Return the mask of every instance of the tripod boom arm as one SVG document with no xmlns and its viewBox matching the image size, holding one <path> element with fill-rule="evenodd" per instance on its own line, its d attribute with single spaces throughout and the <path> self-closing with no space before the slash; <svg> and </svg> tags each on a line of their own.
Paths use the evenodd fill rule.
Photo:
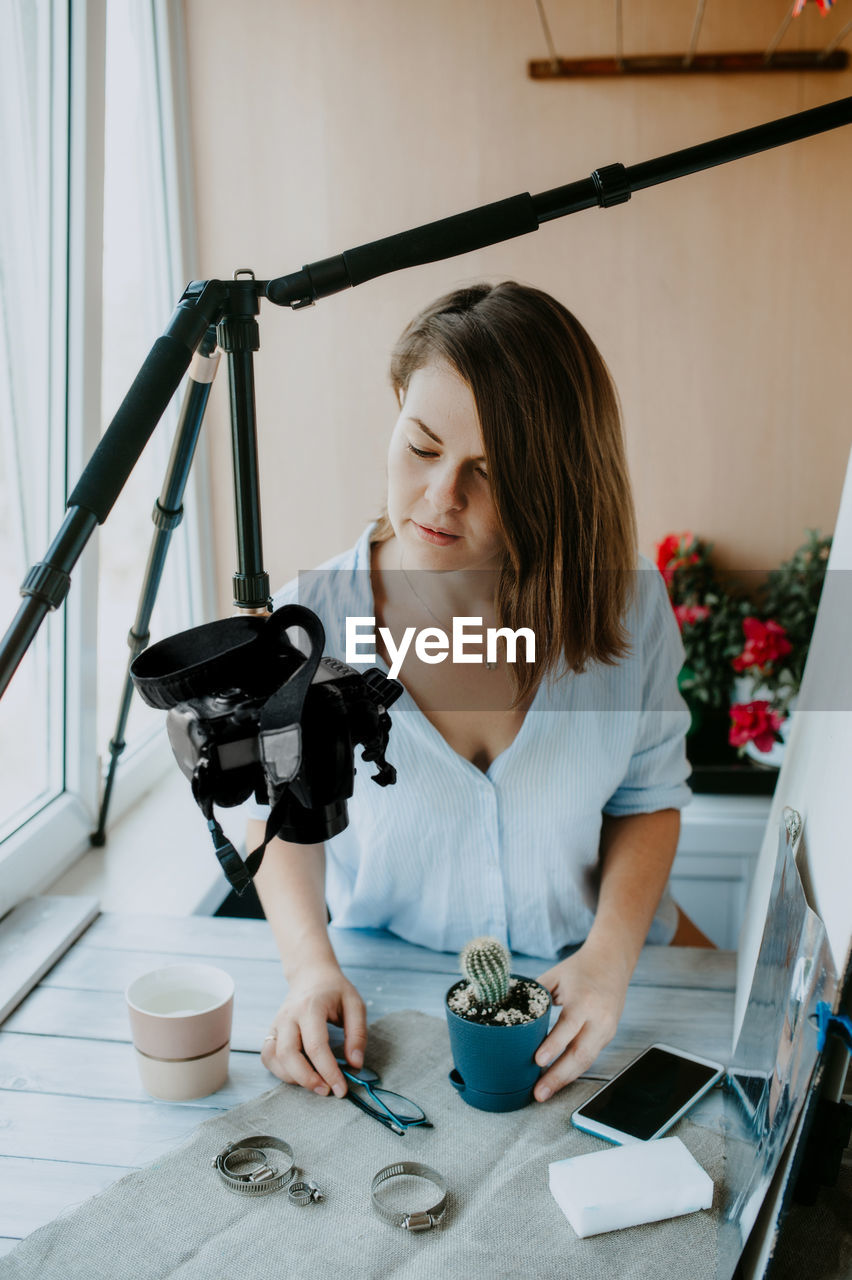
<svg viewBox="0 0 852 1280">
<path fill-rule="evenodd" d="M 266 295 L 274 304 L 300 308 L 331 294 L 394 271 L 455 256 L 537 230 L 541 223 L 595 206 L 604 208 L 627 201 L 636 191 L 829 130 L 852 122 L 852 96 L 629 167 L 617 163 L 594 171 L 592 176 L 534 196 L 524 193 L 345 251 L 340 255 L 304 266 L 301 271 L 266 282 Z"/>
</svg>

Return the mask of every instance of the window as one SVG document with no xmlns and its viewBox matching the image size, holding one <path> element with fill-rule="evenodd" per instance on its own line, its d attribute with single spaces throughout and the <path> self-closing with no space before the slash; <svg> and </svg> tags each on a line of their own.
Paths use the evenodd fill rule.
<svg viewBox="0 0 852 1280">
<path fill-rule="evenodd" d="M 5 4 L 4 37 L 0 45 L 0 154 L 7 171 L 0 185 L 0 495 L 0 587 L 4 628 L 19 604 L 18 589 L 27 567 L 40 559 L 61 518 L 65 480 L 63 415 L 66 356 L 63 326 L 51 321 L 66 314 L 67 250 L 64 233 L 68 206 L 67 155 L 68 113 L 67 56 L 68 34 L 60 7 L 43 0 L 33 3 L 22 0 Z M 64 619 L 57 615 L 49 617 L 24 659 L 0 706 L 0 836 L 6 835 L 63 791 L 63 680 Z"/>
<path fill-rule="evenodd" d="M 180 5 L 159 0 L 107 0 L 106 6 L 51 0 L 4 0 L 0 68 L 0 457 L 0 629 L 15 615 L 19 585 L 29 567 L 41 559 L 63 520 L 65 499 L 156 338 L 162 332 L 189 274 L 185 228 L 189 223 L 182 155 Z M 96 532 L 75 568 L 67 604 L 47 617 L 0 703 L 0 912 L 48 882 L 86 847 L 97 816 L 102 761 L 116 720 L 128 655 L 126 636 L 133 624 L 153 530 L 150 514 L 162 485 L 178 406 L 170 406 L 105 524 Z M 152 640 L 203 620 L 203 604 L 193 500 L 202 482 L 194 475 L 187 492 L 185 521 L 173 536 L 152 629 Z M 113 817 L 171 764 L 161 718 L 135 699 L 109 817 Z"/>
</svg>

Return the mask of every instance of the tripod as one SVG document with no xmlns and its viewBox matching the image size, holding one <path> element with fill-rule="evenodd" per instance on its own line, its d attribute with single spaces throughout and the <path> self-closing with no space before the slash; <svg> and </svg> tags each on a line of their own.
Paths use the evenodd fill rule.
<svg viewBox="0 0 852 1280">
<path fill-rule="evenodd" d="M 62 603 L 70 587 L 70 573 L 97 524 L 103 523 L 156 425 L 189 367 L 189 384 L 163 490 L 154 508 L 155 533 L 137 616 L 130 633 L 131 661 L 147 645 L 149 624 L 170 538 L 182 515 L 182 499 L 217 362 L 216 343 L 228 356 L 238 563 L 234 579 L 234 605 L 243 610 L 266 610 L 269 605 L 269 580 L 263 568 L 258 476 L 253 355 L 259 348 L 258 316 L 261 297 L 294 310 L 383 274 L 458 255 L 537 230 L 542 223 L 589 208 L 607 208 L 629 201 L 633 192 L 851 123 L 852 98 L 847 98 L 626 168 L 618 162 L 593 171 L 592 176 L 534 196 L 524 193 L 355 248 L 270 281 L 257 280 L 251 271 L 238 270 L 232 281 L 195 281 L 188 285 L 163 335 L 157 340 L 67 502 L 68 513 L 44 560 L 31 567 L 20 590 L 24 601 L 0 645 L 0 697 L 48 611 Z M 132 687 L 128 676 L 110 749 L 111 761 L 94 844 L 104 843 L 106 815 L 117 760 L 121 753 Z"/>
</svg>

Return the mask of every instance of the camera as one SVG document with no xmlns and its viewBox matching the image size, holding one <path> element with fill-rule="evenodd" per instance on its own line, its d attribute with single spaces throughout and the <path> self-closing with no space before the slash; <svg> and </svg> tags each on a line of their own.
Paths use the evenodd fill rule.
<svg viewBox="0 0 852 1280">
<path fill-rule="evenodd" d="M 362 673 L 332 657 L 321 657 L 326 635 L 317 614 L 296 604 L 284 606 L 268 616 L 226 619 L 180 633 L 145 649 L 132 663 L 131 674 L 137 690 L 148 705 L 167 711 L 167 730 L 172 750 L 209 825 L 217 855 L 231 885 L 241 894 L 258 868 L 266 845 L 275 835 L 294 843 L 319 843 L 341 832 L 348 823 L 347 800 L 354 790 L 354 747 L 362 745 L 362 758 L 378 767 L 372 780 L 383 787 L 396 781 L 396 771 L 385 759 L 391 722 L 387 708 L 402 694 L 402 685 L 374 667 Z M 243 862 L 214 817 L 213 806 L 233 807 L 253 796 L 271 809 L 263 844 Z"/>
</svg>

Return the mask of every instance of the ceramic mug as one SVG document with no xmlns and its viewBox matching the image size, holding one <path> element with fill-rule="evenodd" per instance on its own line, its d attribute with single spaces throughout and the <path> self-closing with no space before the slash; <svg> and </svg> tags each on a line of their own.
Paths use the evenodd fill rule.
<svg viewBox="0 0 852 1280">
<path fill-rule="evenodd" d="M 168 966 L 145 973 L 131 982 L 125 993 L 139 1072 L 144 1089 L 154 1097 L 171 1101 L 186 1100 L 205 1096 L 221 1088 L 227 1079 L 234 991 L 233 979 L 224 971 L 211 965 L 189 963 Z"/>
</svg>

